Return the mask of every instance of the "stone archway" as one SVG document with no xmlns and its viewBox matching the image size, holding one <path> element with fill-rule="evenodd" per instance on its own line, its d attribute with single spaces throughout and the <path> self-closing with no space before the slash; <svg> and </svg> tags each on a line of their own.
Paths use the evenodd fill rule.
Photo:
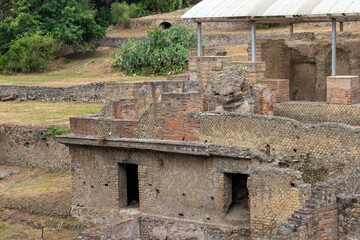
<svg viewBox="0 0 360 240">
<path fill-rule="evenodd" d="M 171 23 L 167 22 L 162 22 L 159 24 L 159 28 L 163 30 L 169 29 L 172 25 Z"/>
</svg>

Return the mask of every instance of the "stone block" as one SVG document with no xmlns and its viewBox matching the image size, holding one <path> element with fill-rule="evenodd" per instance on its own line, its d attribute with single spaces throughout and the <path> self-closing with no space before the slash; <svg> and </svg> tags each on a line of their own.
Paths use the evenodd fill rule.
<svg viewBox="0 0 360 240">
<path fill-rule="evenodd" d="M 331 76 L 327 78 L 327 104 L 338 104 L 349 105 L 353 104 L 360 103 L 360 91 L 359 76 Z"/>
<path fill-rule="evenodd" d="M 265 84 L 272 90 L 273 94 L 273 99 L 274 103 L 279 103 L 290 100 L 289 95 L 289 80 L 287 79 L 267 79 L 261 82 L 264 84 Z"/>
</svg>

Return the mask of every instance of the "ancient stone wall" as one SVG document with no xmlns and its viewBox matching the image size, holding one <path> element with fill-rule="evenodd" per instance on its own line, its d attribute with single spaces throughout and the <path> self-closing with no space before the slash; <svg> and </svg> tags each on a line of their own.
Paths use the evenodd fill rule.
<svg viewBox="0 0 360 240">
<path fill-rule="evenodd" d="M 44 130 L 39 127 L 26 127 L 6 125 L 0 125 L 0 164 L 14 166 L 33 167 L 57 171 L 70 169 L 71 159 L 68 149 L 65 145 L 59 144 L 56 140 L 51 137 L 43 136 Z M 64 126 L 65 128 L 69 126 Z"/>
<path fill-rule="evenodd" d="M 356 126 L 360 126 L 360 104 L 352 105 L 347 105 L 327 104 L 324 102 L 315 102 L 293 101 L 289 101 L 291 102 L 274 103 L 274 115 L 293 119 L 303 122 L 308 123 L 315 123 L 330 122 L 341 123 Z"/>
<path fill-rule="evenodd" d="M 305 208 L 295 212 L 289 222 L 274 230 L 273 233 L 274 238 L 279 239 L 318 239 L 320 238 L 327 239 L 348 239 L 351 235 L 356 234 L 358 222 L 354 215 L 357 211 L 356 197 L 346 197 L 343 195 L 359 194 L 359 183 L 360 175 L 358 171 L 356 172 L 346 174 L 336 179 L 331 179 L 315 186 L 310 199 L 306 201 Z M 350 199 L 355 199 L 351 204 L 349 201 Z"/>
<path fill-rule="evenodd" d="M 343 240 L 346 239 L 353 239 L 357 238 L 360 234 L 360 220 L 359 216 L 360 212 L 360 195 L 351 193 L 349 194 L 341 194 L 337 196 L 338 209 L 339 217 L 338 227 L 339 235 L 339 239 Z"/>
<path fill-rule="evenodd" d="M 130 164 L 138 165 L 139 181 L 139 199 L 140 213 L 151 214 L 180 220 L 195 221 L 211 224 L 224 224 L 230 227 L 235 227 L 242 232 L 248 233 L 251 227 L 252 237 L 263 237 L 270 233 L 272 229 L 277 227 L 288 219 L 294 211 L 300 209 L 308 198 L 310 187 L 303 183 L 299 172 L 288 170 L 278 170 L 270 167 L 265 169 L 263 165 L 249 155 L 244 159 L 224 157 L 208 157 L 151 151 L 127 150 L 119 150 L 111 148 L 71 146 L 71 153 L 74 158 L 72 175 L 73 195 L 73 205 L 90 208 L 118 210 L 126 206 L 126 184 L 121 184 L 124 177 L 123 171 L 119 170 L 119 166 Z M 247 187 L 249 194 L 249 207 L 240 204 L 233 210 L 229 209 L 227 200 L 233 193 L 226 197 L 229 188 L 233 183 L 226 180 L 229 174 L 247 174 L 249 177 L 247 181 Z M 221 154 L 221 148 L 217 149 Z M 151 225 L 146 227 L 151 229 Z"/>
<path fill-rule="evenodd" d="M 206 39 L 203 43 L 204 46 L 209 47 L 227 45 L 246 44 L 251 42 L 251 34 L 230 34 L 225 33 L 221 34 L 204 34 L 204 39 Z M 116 47 L 124 45 L 128 42 L 129 38 L 119 37 L 107 37 L 100 42 L 101 47 L 102 46 Z M 271 38 L 280 39 L 289 39 L 289 34 L 279 34 L 275 35 L 263 34 L 257 34 L 257 39 L 267 39 Z M 145 39 L 145 37 L 136 37 L 135 40 L 140 40 L 140 41 Z"/>
<path fill-rule="evenodd" d="M 326 77 L 331 75 L 331 35 L 327 33 L 300 33 L 295 34 L 293 38 L 285 40 L 278 40 L 270 39 L 257 41 L 257 52 L 258 60 L 265 61 L 267 68 L 265 74 L 265 78 L 285 78 L 290 80 L 290 100 L 326 101 Z M 337 75 L 351 75 L 358 76 L 360 72 L 359 63 L 359 53 L 354 49 L 358 49 L 360 43 L 358 40 L 358 33 L 351 33 L 339 33 L 337 41 Z M 251 58 L 251 47 L 249 44 L 248 53 Z"/>
<path fill-rule="evenodd" d="M 16 97 L 20 100 L 38 100 L 48 102 L 68 101 L 83 102 L 105 102 L 105 96 L 104 87 L 105 83 L 93 83 L 85 85 L 80 85 L 68 87 L 57 87 L 35 86 L 11 85 L 0 85 L 0 96 L 4 96 L 8 94 L 13 93 L 19 97 Z"/>
<path fill-rule="evenodd" d="M 279 226 L 279 224 L 287 221 L 293 212 L 294 209 L 301 209 L 305 202 L 309 198 L 311 185 L 302 183 L 301 175 L 296 175 L 281 169 L 269 169 L 265 168 L 256 171 L 251 177 L 249 189 L 255 190 L 250 193 L 250 204 L 252 239 L 262 239 L 267 238 L 272 239 L 272 231 Z"/>
<path fill-rule="evenodd" d="M 324 166 L 329 172 L 335 176 L 344 171 L 350 171 L 360 168 L 358 152 L 360 151 L 358 142 L 359 140 L 360 129 L 356 127 L 352 127 L 340 124 L 330 123 L 326 123 L 313 125 L 309 124 L 303 124 L 295 120 L 279 117 L 275 117 L 250 114 L 218 113 L 200 113 L 195 118 L 199 123 L 198 135 L 201 142 L 205 141 L 217 144 L 246 147 L 258 149 L 266 149 L 267 145 L 270 151 L 275 151 L 290 154 L 294 153 L 303 155 L 303 157 L 308 156 L 308 159 L 315 168 Z"/>
</svg>

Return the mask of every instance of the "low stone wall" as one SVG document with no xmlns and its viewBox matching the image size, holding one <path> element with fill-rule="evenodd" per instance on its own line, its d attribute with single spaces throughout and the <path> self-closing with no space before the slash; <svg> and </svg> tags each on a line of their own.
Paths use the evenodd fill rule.
<svg viewBox="0 0 360 240">
<path fill-rule="evenodd" d="M 274 103 L 274 116 L 286 117 L 294 119 L 302 122 L 315 123 L 330 122 L 341 123 L 356 126 L 360 126 L 360 104 L 354 105 L 349 105 L 327 104 L 324 102 L 310 102 L 292 101 L 290 102 Z"/>
<path fill-rule="evenodd" d="M 203 43 L 204 46 L 208 47 L 225 45 L 248 44 L 251 40 L 251 33 L 247 34 L 205 34 L 204 37 L 205 41 Z M 117 46 L 126 44 L 129 38 L 119 37 L 108 37 L 103 40 L 100 43 L 101 46 L 117 47 Z M 257 34 L 257 39 L 269 39 L 267 38 L 276 39 L 289 39 L 289 34 L 280 34 L 276 35 L 262 34 Z M 146 37 L 136 37 L 135 40 L 144 40 Z"/>
<path fill-rule="evenodd" d="M 119 46 L 124 45 L 128 42 L 129 38 L 125 37 L 107 37 L 100 41 L 100 46 L 116 47 Z M 146 38 L 144 37 L 134 37 L 134 40 L 137 41 L 142 41 Z"/>
<path fill-rule="evenodd" d="M 37 86 L 11 85 L 0 85 L 0 97 L 8 94 L 13 93 L 18 96 L 18 99 L 25 100 L 29 99 L 34 100 L 39 100 L 47 102 L 69 101 L 80 102 L 105 102 L 104 82 L 98 82 L 84 85 L 80 85 L 68 87 L 59 87 Z"/>
<path fill-rule="evenodd" d="M 67 146 L 57 143 L 57 141 L 51 137 L 45 137 L 41 128 L 4 125 L 0 125 L 0 164 L 12 166 L 33 167 L 47 169 L 57 171 L 70 169 L 71 157 Z"/>
<path fill-rule="evenodd" d="M 250 239 L 250 231 L 249 227 L 226 227 L 219 225 L 205 224 L 201 224 L 193 222 L 162 218 L 147 217 L 145 216 L 140 218 L 140 239 L 197 239 L 218 240 L 216 239 L 229 240 L 234 239 L 241 240 Z"/>
</svg>

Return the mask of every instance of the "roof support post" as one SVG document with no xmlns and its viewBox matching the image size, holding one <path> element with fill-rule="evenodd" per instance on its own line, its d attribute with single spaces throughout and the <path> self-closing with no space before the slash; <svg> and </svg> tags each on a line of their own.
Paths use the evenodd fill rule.
<svg viewBox="0 0 360 240">
<path fill-rule="evenodd" d="M 251 22 L 252 41 L 252 62 L 256 62 L 256 27 L 255 22 Z"/>
<path fill-rule="evenodd" d="M 290 37 L 292 37 L 294 33 L 294 25 L 292 22 L 290 25 Z"/>
<path fill-rule="evenodd" d="M 336 20 L 334 17 L 332 20 L 332 76 L 336 76 L 336 45 Z"/>
<path fill-rule="evenodd" d="M 340 32 L 343 32 L 343 28 L 344 22 L 340 22 Z"/>
<path fill-rule="evenodd" d="M 201 22 L 197 22 L 197 32 L 198 40 L 197 45 L 198 55 L 199 57 L 202 56 L 202 29 Z"/>
</svg>

